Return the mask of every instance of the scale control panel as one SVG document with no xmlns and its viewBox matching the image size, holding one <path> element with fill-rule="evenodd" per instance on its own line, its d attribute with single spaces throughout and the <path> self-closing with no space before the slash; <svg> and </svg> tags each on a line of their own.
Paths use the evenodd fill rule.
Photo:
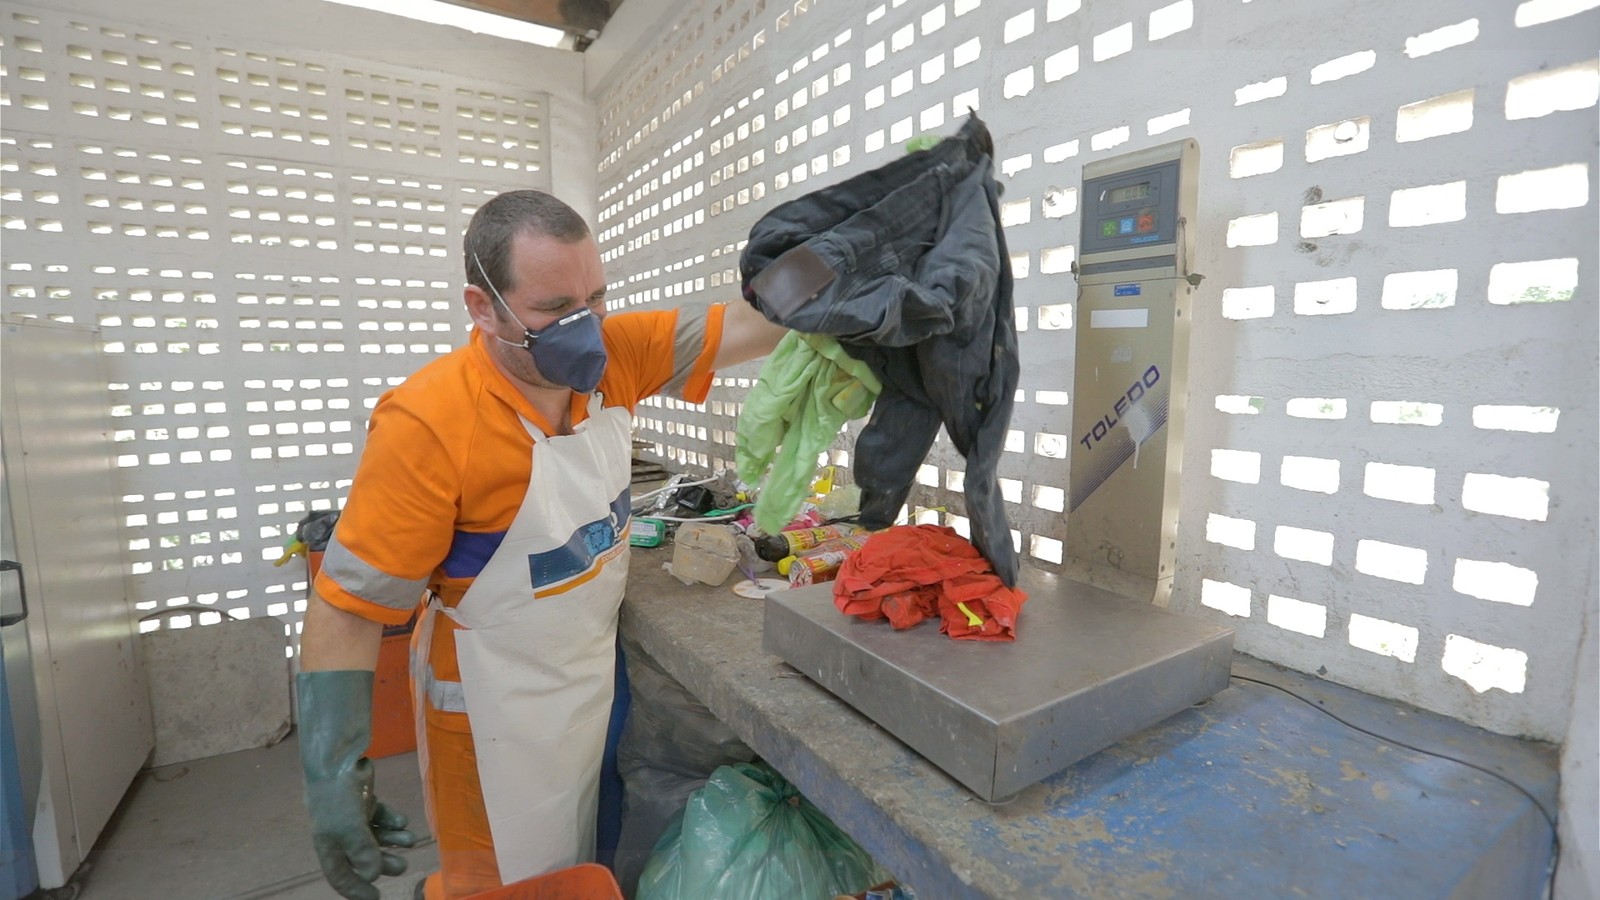
<svg viewBox="0 0 1600 900">
<path fill-rule="evenodd" d="M 1179 216 L 1179 160 L 1173 160 L 1087 180 L 1084 184 L 1081 244 L 1083 258 L 1098 253 L 1176 242 Z"/>
</svg>

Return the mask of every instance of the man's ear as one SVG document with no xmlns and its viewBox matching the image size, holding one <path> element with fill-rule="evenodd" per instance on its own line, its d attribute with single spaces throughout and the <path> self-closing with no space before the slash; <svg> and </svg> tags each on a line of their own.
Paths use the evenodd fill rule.
<svg viewBox="0 0 1600 900">
<path fill-rule="evenodd" d="M 481 288 L 469 283 L 464 289 L 463 298 L 471 320 L 479 328 L 489 333 L 494 333 L 497 323 L 494 306 L 495 302 L 491 296 Z"/>
</svg>

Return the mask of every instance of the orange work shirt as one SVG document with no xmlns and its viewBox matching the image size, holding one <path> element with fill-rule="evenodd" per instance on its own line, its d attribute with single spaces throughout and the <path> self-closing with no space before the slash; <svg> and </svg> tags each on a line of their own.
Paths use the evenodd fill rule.
<svg viewBox="0 0 1600 900">
<path fill-rule="evenodd" d="M 489 338 L 475 329 L 469 344 L 429 363 L 380 399 L 371 416 L 367 444 L 314 586 L 318 595 L 339 609 L 385 624 L 404 624 L 431 591 L 447 606 L 455 606 L 499 544 L 521 505 L 531 473 L 533 439 L 520 421 L 525 418 L 548 434 L 554 431 L 492 361 L 484 344 Z M 598 390 L 606 407 L 633 407 L 643 398 L 668 390 L 693 403 L 703 403 L 711 387 L 713 359 L 720 344 L 724 306 L 709 308 L 610 314 L 601 323 L 609 360 Z M 458 682 L 452 620 L 440 618 L 430 657 L 433 678 Z M 586 419 L 589 396 L 575 393 L 570 406 L 573 425 Z"/>
</svg>

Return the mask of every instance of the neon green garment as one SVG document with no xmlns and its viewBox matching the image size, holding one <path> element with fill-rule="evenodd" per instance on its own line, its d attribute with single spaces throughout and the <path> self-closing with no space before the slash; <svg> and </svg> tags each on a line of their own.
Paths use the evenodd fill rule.
<svg viewBox="0 0 1600 900">
<path fill-rule="evenodd" d="M 866 365 L 848 355 L 833 337 L 789 332 L 767 359 L 756 383 L 747 396 L 737 425 L 736 464 L 741 479 L 750 485 L 762 484 L 755 510 L 756 523 L 764 532 L 775 533 L 791 521 L 798 511 L 814 477 L 817 457 L 833 440 L 845 422 L 867 415 L 881 390 L 881 383 Z"/>
</svg>

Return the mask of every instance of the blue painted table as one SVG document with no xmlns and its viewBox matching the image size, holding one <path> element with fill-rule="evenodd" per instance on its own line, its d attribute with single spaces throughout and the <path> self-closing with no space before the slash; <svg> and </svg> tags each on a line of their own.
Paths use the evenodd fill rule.
<svg viewBox="0 0 1600 900">
<path fill-rule="evenodd" d="M 923 899 L 1066 897 L 1169 898 L 1321 898 L 1538 897 L 1553 846 L 1544 810 L 1556 809 L 1556 748 L 1498 736 L 1449 719 L 1237 656 L 1234 669 L 1237 678 L 1220 694 L 1030 787 L 1002 806 L 982 802 L 871 721 L 761 649 L 762 603 L 736 597 L 729 588 L 685 587 L 661 571 L 667 552 L 635 551 L 621 626 L 763 757 Z M 1461 758 L 1507 777 L 1523 790 L 1479 770 L 1420 751 Z M 1324 711 L 1416 749 L 1380 740 L 1329 717 Z"/>
</svg>

